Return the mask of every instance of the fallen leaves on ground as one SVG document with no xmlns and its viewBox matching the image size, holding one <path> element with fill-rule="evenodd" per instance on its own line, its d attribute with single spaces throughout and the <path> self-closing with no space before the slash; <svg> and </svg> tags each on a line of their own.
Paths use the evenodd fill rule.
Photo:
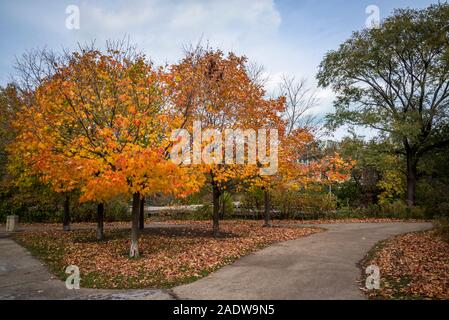
<svg viewBox="0 0 449 320">
<path fill-rule="evenodd" d="M 413 233 L 398 236 L 381 243 L 369 254 L 367 259 L 363 263 L 363 268 L 369 265 L 376 265 L 380 268 L 381 286 L 380 290 L 370 290 L 366 292 L 370 298 L 391 299 L 449 299 L 449 244 L 439 237 L 432 231 Z"/>
<path fill-rule="evenodd" d="M 294 219 L 296 220 L 288 219 L 275 219 L 271 220 L 271 224 L 275 226 L 287 226 L 310 225 L 328 224 L 351 223 L 384 223 L 407 222 L 423 222 L 424 220 L 407 219 L 385 218 L 347 218 L 343 219 L 312 219 L 308 220 Z M 155 223 L 164 223 L 184 225 L 196 224 L 200 222 L 193 220 L 177 220 L 167 219 L 160 221 L 155 221 Z M 242 221 L 250 221 L 254 222 L 256 220 L 239 220 Z M 204 223 L 208 223 L 206 220 Z"/>
<path fill-rule="evenodd" d="M 338 219 L 298 219 L 294 220 L 288 219 L 284 219 L 280 220 L 276 219 L 272 220 L 273 225 L 287 225 L 310 224 L 326 224 L 349 223 L 379 223 L 402 222 L 422 222 L 427 220 L 409 219 L 385 218 L 340 218 Z M 62 229 L 62 223 L 20 223 L 19 228 L 27 231 L 56 229 Z M 158 217 L 152 217 L 146 220 L 146 224 L 162 224 L 166 223 L 173 224 L 197 224 L 201 222 L 209 225 L 209 221 L 187 220 L 176 220 Z M 71 224 L 72 229 L 91 229 L 96 227 L 96 223 L 88 222 L 76 222 Z M 130 222 L 125 221 L 117 222 L 105 222 L 105 227 L 110 228 L 124 228 L 129 227 Z M 238 220 L 241 221 L 246 221 L 254 223 L 263 223 L 256 220 L 247 220 Z M 5 225 L 0 224 L 0 228 L 5 228 Z"/>
<path fill-rule="evenodd" d="M 328 224 L 349 223 L 383 223 L 406 222 L 423 222 L 423 220 L 409 219 L 386 218 L 344 218 L 339 219 L 325 219 L 303 220 L 295 220 L 295 223 L 310 224 Z M 286 220 L 279 220 L 280 224 L 281 223 Z"/>
<path fill-rule="evenodd" d="M 81 285 L 85 287 L 102 288 L 122 288 L 169 287 L 195 280 L 242 256 L 275 242 L 296 239 L 322 230 L 317 228 L 305 228 L 290 226 L 263 228 L 260 221 L 224 221 L 220 224 L 221 236 L 214 239 L 211 230 L 211 223 L 204 221 L 191 221 L 182 225 L 174 225 L 170 226 L 156 223 L 147 227 L 141 234 L 139 241 L 140 258 L 132 260 L 128 257 L 130 230 L 122 228 L 117 225 L 113 228 L 106 230 L 106 240 L 99 242 L 95 240 L 95 230 L 83 229 L 67 232 L 52 229 L 41 231 L 30 231 L 17 234 L 16 240 L 49 264 L 51 270 L 64 280 L 66 276 L 63 272 L 68 265 L 75 265 L 79 267 L 81 275 Z"/>
</svg>

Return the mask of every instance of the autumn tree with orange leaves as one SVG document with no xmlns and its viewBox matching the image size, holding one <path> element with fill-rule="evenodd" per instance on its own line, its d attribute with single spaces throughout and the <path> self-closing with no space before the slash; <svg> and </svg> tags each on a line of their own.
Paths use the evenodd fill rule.
<svg viewBox="0 0 449 320">
<path fill-rule="evenodd" d="M 30 174 L 37 175 L 56 192 L 67 194 L 75 190 L 81 194 L 80 201 L 92 201 L 98 204 L 97 239 L 103 239 L 103 224 L 104 204 L 118 195 L 126 195 L 132 198 L 132 219 L 130 257 L 139 257 L 138 239 L 143 200 L 145 196 L 161 193 L 182 197 L 196 191 L 206 182 L 211 187 L 213 202 L 213 234 L 219 234 L 219 199 L 224 192 L 242 189 L 252 184 L 265 190 L 265 221 L 269 224 L 269 192 L 275 187 L 304 185 L 310 181 L 332 181 L 345 176 L 337 174 L 344 163 L 339 160 L 302 162 L 304 150 L 313 137 L 307 130 L 300 128 L 286 130 L 288 124 L 282 116 L 286 109 L 284 96 L 274 99 L 267 98 L 263 86 L 251 76 L 246 58 L 199 46 L 186 52 L 186 56 L 178 63 L 167 68 L 158 68 L 131 47 L 112 45 L 104 52 L 87 47 L 60 57 L 49 54 L 51 71 L 40 78 L 29 92 L 28 106 L 19 112 L 14 123 L 19 133 L 10 148 L 11 154 L 25 164 Z M 179 137 L 172 134 L 180 129 L 193 130 L 198 122 L 203 130 L 213 129 L 199 142 L 200 162 L 176 162 L 169 158 L 178 147 Z M 212 160 L 204 161 L 205 150 L 209 150 L 219 139 L 222 145 L 239 141 L 243 146 L 244 162 L 236 162 L 237 146 L 231 150 L 212 148 Z M 272 146 L 276 151 L 276 170 L 268 174 L 261 174 L 262 170 L 271 169 Z M 239 137 L 225 135 L 230 130 L 242 133 Z M 270 143 L 260 144 L 261 135 L 266 135 Z M 249 161 L 251 157 L 257 159 L 256 163 Z M 274 138 L 277 145 L 270 145 Z M 327 180 L 321 180 L 325 172 Z M 254 150 L 256 139 L 259 145 Z"/>
<path fill-rule="evenodd" d="M 350 170 L 355 163 L 349 159 L 344 159 L 337 153 L 317 157 L 310 154 L 310 151 L 316 142 L 312 133 L 306 128 L 296 128 L 291 130 L 282 130 L 279 136 L 278 158 L 278 171 L 273 175 L 264 175 L 256 174 L 247 181 L 249 188 L 253 187 L 260 188 L 264 194 L 264 226 L 270 226 L 271 207 L 270 206 L 270 193 L 276 189 L 287 190 L 296 190 L 308 188 L 312 185 L 330 185 L 346 181 L 350 178 Z"/>
<path fill-rule="evenodd" d="M 192 130 L 195 122 L 200 123 L 202 130 L 213 129 L 217 132 L 202 140 L 201 149 L 208 148 L 218 139 L 223 146 L 226 141 L 226 130 L 240 130 L 254 129 L 275 128 L 279 120 L 278 114 L 283 108 L 283 99 L 266 99 L 264 90 L 249 77 L 247 67 L 247 60 L 232 53 L 226 55 L 219 50 L 214 50 L 198 46 L 186 52 L 184 59 L 178 64 L 172 66 L 171 71 L 174 103 L 181 113 L 187 115 L 185 128 Z M 201 163 L 197 165 L 207 178 L 207 182 L 212 189 L 213 207 L 213 231 L 216 236 L 219 231 L 219 199 L 225 190 L 231 190 L 237 186 L 254 177 L 260 166 L 256 164 L 225 162 L 225 148 L 213 151 L 213 160 L 219 160 L 205 163 L 200 159 Z M 235 149 L 230 156 L 235 159 Z M 248 143 L 248 136 L 242 138 Z M 248 156 L 248 151 L 246 146 L 246 161 Z"/>
<path fill-rule="evenodd" d="M 104 53 L 91 49 L 73 53 L 66 59 L 66 63 L 59 65 L 55 73 L 36 88 L 34 103 L 21 113 L 17 122 L 22 130 L 13 148 L 14 152 L 21 153 L 31 168 L 54 186 L 55 191 L 66 191 L 70 188 L 78 188 L 81 193 L 81 201 L 95 201 L 101 205 L 116 195 L 123 194 L 133 196 L 130 257 L 138 257 L 138 232 L 140 201 L 143 196 L 159 192 L 184 196 L 198 189 L 202 180 L 188 167 L 177 166 L 167 158 L 167 150 L 170 146 L 170 133 L 182 120 L 170 115 L 162 69 L 155 68 L 144 56 L 129 50 L 122 51 L 110 48 Z"/>
<path fill-rule="evenodd" d="M 192 132 L 196 124 L 200 124 L 202 130 L 212 129 L 217 130 L 201 141 L 201 158 L 196 164 L 205 175 L 212 192 L 213 206 L 213 234 L 218 235 L 220 214 L 219 200 L 225 191 L 241 190 L 250 186 L 263 188 L 265 195 L 265 224 L 269 225 L 269 193 L 271 189 L 282 185 L 286 186 L 304 184 L 321 179 L 323 161 L 301 162 L 306 148 L 314 139 L 313 135 L 304 128 L 293 128 L 284 117 L 286 111 L 285 96 L 274 99 L 267 98 L 262 81 L 253 76 L 250 65 L 245 57 L 240 57 L 232 53 L 225 55 L 222 51 L 198 46 L 189 49 L 181 62 L 171 67 L 171 83 L 173 103 L 181 114 L 185 116 L 183 126 Z M 267 136 L 267 140 L 278 138 L 276 159 L 277 171 L 266 175 L 261 174 L 261 170 L 268 166 L 260 160 L 270 156 L 270 144 L 258 145 L 254 152 L 258 156 L 255 164 L 249 162 L 251 148 L 248 144 L 249 140 L 259 141 L 260 135 L 259 130 L 275 129 L 276 137 Z M 228 154 L 224 147 L 212 151 L 214 161 L 204 162 L 204 150 L 210 148 L 218 138 L 220 147 L 234 140 L 234 136 L 228 141 L 227 130 L 242 130 L 243 135 L 239 137 L 245 145 L 244 163 L 229 162 L 225 161 L 227 156 L 235 159 L 236 149 Z M 244 135 L 248 129 L 255 133 L 255 136 Z"/>
</svg>

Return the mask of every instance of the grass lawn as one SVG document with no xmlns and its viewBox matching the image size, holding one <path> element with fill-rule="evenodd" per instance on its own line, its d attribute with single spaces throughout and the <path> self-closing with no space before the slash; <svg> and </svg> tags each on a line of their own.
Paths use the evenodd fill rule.
<svg viewBox="0 0 449 320">
<path fill-rule="evenodd" d="M 370 251 L 362 263 L 362 272 L 369 265 L 376 265 L 380 268 L 381 289 L 365 291 L 369 298 L 376 299 L 449 299 L 449 244 L 442 239 L 434 230 L 424 232 L 415 232 L 397 236 L 381 242 L 374 248 Z M 361 284 L 364 285 L 366 277 Z"/>
<path fill-rule="evenodd" d="M 86 228 L 68 232 L 64 232 L 54 228 L 23 232 L 15 235 L 15 240 L 47 264 L 50 270 L 63 280 L 68 276 L 63 272 L 68 265 L 77 265 L 81 272 L 81 287 L 100 288 L 166 288 L 196 280 L 244 255 L 255 251 L 272 243 L 300 238 L 323 230 L 318 228 L 305 228 L 287 225 L 263 229 L 261 221 L 223 221 L 220 226 L 222 233 L 221 237 L 215 239 L 212 235 L 210 222 L 198 221 L 180 222 L 176 225 L 169 227 L 156 224 L 142 231 L 139 242 L 140 259 L 129 259 L 130 231 L 123 223 L 117 223 L 106 230 L 106 240 L 99 242 L 95 240 L 95 230 Z"/>
</svg>

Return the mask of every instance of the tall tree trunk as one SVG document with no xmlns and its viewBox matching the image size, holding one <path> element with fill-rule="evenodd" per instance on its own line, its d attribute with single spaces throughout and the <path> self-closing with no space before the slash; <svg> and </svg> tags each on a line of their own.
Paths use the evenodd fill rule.
<svg viewBox="0 0 449 320">
<path fill-rule="evenodd" d="M 70 198 L 67 194 L 64 199 L 63 208 L 63 230 L 66 231 L 70 231 L 71 227 L 70 229 Z"/>
<path fill-rule="evenodd" d="M 97 240 L 103 240 L 104 238 L 104 203 L 99 203 L 97 207 L 97 232 L 96 234 Z"/>
<path fill-rule="evenodd" d="M 269 227 L 271 226 L 270 219 L 270 198 L 269 191 L 265 189 L 264 190 L 264 227 Z"/>
<path fill-rule="evenodd" d="M 144 210 L 145 204 L 145 197 L 143 197 L 140 199 L 139 208 L 139 228 L 140 230 L 144 230 L 145 216 Z"/>
<path fill-rule="evenodd" d="M 217 237 L 219 233 L 220 208 L 219 201 L 220 195 L 220 191 L 218 187 L 214 183 L 213 186 L 213 233 L 214 237 Z"/>
<path fill-rule="evenodd" d="M 138 241 L 139 233 L 139 228 L 140 206 L 140 193 L 134 193 L 133 195 L 132 210 L 132 220 L 131 237 L 130 256 L 131 258 L 135 258 L 139 257 Z"/>
<path fill-rule="evenodd" d="M 222 198 L 221 207 L 220 219 L 224 219 L 225 213 L 225 193 L 223 193 L 221 197 Z"/>
<path fill-rule="evenodd" d="M 416 183 L 417 185 L 417 162 L 416 158 L 412 153 L 408 152 L 407 155 L 407 199 L 406 197 L 408 207 L 411 207 L 415 205 Z"/>
</svg>

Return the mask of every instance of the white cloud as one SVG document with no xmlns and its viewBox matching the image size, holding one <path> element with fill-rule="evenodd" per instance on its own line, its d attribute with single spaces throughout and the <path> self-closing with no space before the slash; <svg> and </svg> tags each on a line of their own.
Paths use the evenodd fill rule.
<svg viewBox="0 0 449 320">
<path fill-rule="evenodd" d="M 286 48 L 278 32 L 282 22 L 281 14 L 276 7 L 274 0 L 229 0 L 225 1 L 219 0 L 206 1 L 196 0 L 176 0 L 172 1 L 152 0 L 132 0 L 120 5 L 110 5 L 106 6 L 86 1 L 80 4 L 81 24 L 76 40 L 80 42 L 95 40 L 99 46 L 109 39 L 120 39 L 127 35 L 142 50 L 157 63 L 174 62 L 181 57 L 183 45 L 196 44 L 199 40 L 226 51 L 233 51 L 265 66 L 269 75 L 278 75 L 289 71 L 284 62 L 292 63 L 292 58 L 286 59 L 286 55 L 294 51 Z M 271 89 L 276 87 L 277 76 L 270 80 Z"/>
<path fill-rule="evenodd" d="M 318 88 L 316 92 L 316 97 L 317 97 L 319 101 L 319 105 L 315 108 L 315 112 L 323 115 L 328 112 L 332 111 L 333 107 L 333 102 L 336 96 L 334 92 L 329 88 Z"/>
<path fill-rule="evenodd" d="M 83 2 L 80 7 L 81 15 L 81 28 L 79 34 L 79 40 L 90 40 L 94 38 L 99 42 L 112 38 L 120 38 L 126 34 L 131 36 L 131 40 L 138 43 L 140 47 L 145 49 L 157 58 L 170 60 L 180 55 L 182 45 L 196 42 L 201 38 L 210 41 L 210 45 L 223 47 L 227 49 L 243 49 L 248 45 L 264 39 L 268 39 L 274 36 L 281 23 L 281 16 L 272 0 L 248 0 L 243 3 L 239 0 L 219 1 L 179 0 L 175 1 L 143 0 L 132 0 L 123 5 L 105 8 L 89 2 Z"/>
<path fill-rule="evenodd" d="M 314 78 L 321 54 L 311 51 L 312 45 L 304 43 L 303 39 L 308 30 L 296 29 L 281 29 L 282 18 L 274 0 L 213 0 L 209 1 L 193 0 L 130 0 L 125 2 L 117 1 L 84 1 L 79 3 L 80 11 L 80 30 L 73 31 L 65 28 L 65 4 L 51 2 L 53 7 L 35 5 L 33 10 L 27 10 L 37 14 L 27 16 L 26 23 L 41 31 L 37 38 L 30 37 L 26 43 L 29 48 L 48 45 L 48 47 L 57 49 L 62 47 L 75 48 L 77 42 L 95 41 L 100 47 L 109 39 L 120 39 L 127 36 L 156 63 L 161 64 L 166 62 L 174 63 L 183 55 L 183 45 L 194 44 L 201 39 L 214 47 L 218 47 L 225 51 L 233 51 L 237 54 L 246 56 L 252 61 L 263 65 L 269 78 L 267 89 L 269 94 L 277 89 L 279 80 L 282 73 L 299 79 L 307 77 L 309 86 L 315 86 L 316 82 Z M 324 94 L 320 100 L 320 105 L 314 110 L 319 116 L 332 110 L 331 96 Z M 8 13 L 19 18 L 23 7 L 19 7 Z"/>
</svg>

